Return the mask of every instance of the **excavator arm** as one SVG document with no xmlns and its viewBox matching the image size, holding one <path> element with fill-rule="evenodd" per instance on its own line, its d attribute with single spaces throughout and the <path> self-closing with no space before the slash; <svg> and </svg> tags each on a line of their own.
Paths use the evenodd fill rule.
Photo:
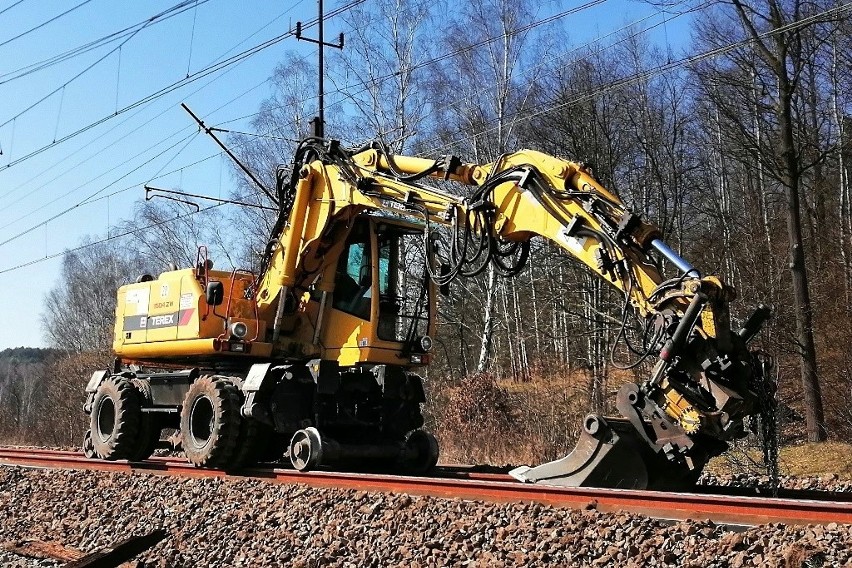
<svg viewBox="0 0 852 568">
<path fill-rule="evenodd" d="M 518 479 L 559 485 L 670 488 L 692 485 L 708 460 L 726 450 L 728 442 L 746 435 L 746 421 L 760 412 L 763 403 L 758 394 L 767 392 L 766 362 L 746 347 L 770 313 L 761 305 L 741 330 L 732 331 L 728 305 L 736 293 L 716 276 L 703 276 L 665 243 L 659 230 L 636 214 L 599 183 L 585 166 L 528 149 L 504 155 L 490 164 L 469 164 L 451 156 L 433 159 L 392 155 L 378 142 L 350 151 L 332 140 L 308 139 L 299 146 L 289 181 L 281 177 L 278 190 L 282 211 L 263 261 L 256 297 L 261 320 L 273 321 L 273 342 L 287 329 L 299 297 L 312 287 L 324 295 L 333 292 L 334 260 L 355 217 L 364 213 L 416 219 L 424 228 L 424 245 L 430 279 L 443 286 L 456 277 L 476 275 L 491 262 L 505 276 L 517 275 L 527 260 L 531 238 L 540 237 L 552 242 L 625 294 L 621 338 L 631 311 L 640 319 L 645 339 L 636 363 L 656 361 L 644 382 L 623 385 L 615 401 L 620 417 L 588 415 L 576 450 L 561 460 L 512 472 Z M 663 260 L 674 266 L 677 275 L 665 279 L 662 270 Z M 451 194 L 443 188 L 450 182 L 461 189 Z M 444 183 L 430 183 L 429 178 L 443 179 Z"/>
</svg>

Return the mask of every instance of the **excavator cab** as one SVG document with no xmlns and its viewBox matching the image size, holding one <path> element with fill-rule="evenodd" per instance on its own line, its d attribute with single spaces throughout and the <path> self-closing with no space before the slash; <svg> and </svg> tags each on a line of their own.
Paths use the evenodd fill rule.
<svg viewBox="0 0 852 568">
<path fill-rule="evenodd" d="M 326 347 L 326 358 L 337 359 L 340 365 L 350 365 L 365 362 L 404 365 L 427 364 L 433 326 L 434 287 L 426 276 L 421 241 L 423 232 L 422 227 L 399 219 L 362 215 L 356 217 L 336 264 L 333 276 L 334 284 L 331 294 L 330 309 L 322 318 L 321 343 Z"/>
</svg>

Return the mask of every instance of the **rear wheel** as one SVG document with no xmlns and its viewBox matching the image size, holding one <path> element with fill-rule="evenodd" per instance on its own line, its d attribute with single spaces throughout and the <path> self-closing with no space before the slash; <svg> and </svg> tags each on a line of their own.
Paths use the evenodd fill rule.
<svg viewBox="0 0 852 568">
<path fill-rule="evenodd" d="M 121 377 L 109 377 L 101 383 L 96 392 L 90 417 L 91 442 L 94 453 L 102 459 L 113 460 L 129 458 L 135 449 L 141 421 L 141 400 L 138 392 L 128 379 Z"/>
<path fill-rule="evenodd" d="M 225 378 L 204 376 L 198 379 L 191 386 L 184 399 L 181 413 L 180 430 L 184 452 L 189 461 L 199 467 L 227 467 L 231 465 L 236 452 L 241 426 L 239 395 L 233 384 Z"/>
</svg>

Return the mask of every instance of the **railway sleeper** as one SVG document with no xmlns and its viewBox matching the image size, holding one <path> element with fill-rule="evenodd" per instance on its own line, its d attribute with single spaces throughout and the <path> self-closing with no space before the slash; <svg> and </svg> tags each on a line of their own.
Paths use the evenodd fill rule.
<svg viewBox="0 0 852 568">
<path fill-rule="evenodd" d="M 264 461 L 276 461 L 287 457 L 294 468 L 305 471 L 323 466 L 367 471 L 386 470 L 426 473 L 439 459 L 436 438 L 422 430 L 421 404 L 425 399 L 421 378 L 403 368 L 389 365 L 341 367 L 332 361 L 313 360 L 306 363 L 266 363 L 252 365 L 245 374 L 206 374 L 198 369 L 164 372 L 147 372 L 134 368 L 95 372 L 86 387 L 88 397 L 83 409 L 92 416 L 84 444 L 85 455 L 94 458 L 144 460 L 158 447 L 181 447 L 189 461 L 199 467 L 236 469 Z M 133 392 L 120 400 L 103 402 L 106 391 L 113 392 L 117 383 Z M 99 450 L 110 435 L 120 441 L 119 451 L 107 452 Z M 111 405 L 121 405 L 130 421 L 108 411 Z M 178 431 L 167 442 L 160 439 L 164 428 Z"/>
</svg>

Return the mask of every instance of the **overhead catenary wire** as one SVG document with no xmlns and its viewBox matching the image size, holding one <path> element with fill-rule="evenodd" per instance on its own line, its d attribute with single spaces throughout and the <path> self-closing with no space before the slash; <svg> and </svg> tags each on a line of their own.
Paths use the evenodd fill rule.
<svg viewBox="0 0 852 568">
<path fill-rule="evenodd" d="M 226 56 L 232 51 L 249 40 L 250 39 L 260 33 L 275 22 L 283 17 L 304 1 L 305 0 L 300 0 L 300 1 L 290 5 L 286 10 L 265 24 L 265 25 L 258 29 L 250 35 L 239 42 L 232 47 L 215 60 L 214 63 L 217 62 Z M 81 202 L 78 206 L 84 204 L 92 203 L 100 200 L 103 198 L 107 198 L 118 193 L 132 189 L 138 184 L 125 188 L 101 197 L 92 198 L 92 196 L 90 196 Z M 212 79 L 199 88 L 194 91 L 190 94 L 194 94 L 200 91 L 214 82 L 220 79 L 232 69 L 233 69 L 243 61 L 247 59 L 243 59 L 237 62 L 224 73 L 217 76 Z M 227 106 L 231 104 L 252 90 L 250 89 L 241 94 L 216 108 L 213 112 L 216 112 Z M 222 154 L 216 153 L 196 161 L 188 165 L 183 166 L 178 169 L 181 169 L 195 165 L 219 156 Z M 52 180 L 53 181 L 57 179 L 75 167 L 95 157 L 97 157 L 98 153 L 96 153 L 81 161 L 78 164 L 67 170 Z M 172 173 L 179 170 L 173 170 L 172 172 L 168 172 L 161 176 L 157 176 L 149 179 L 156 179 L 159 177 L 163 177 Z M 126 177 L 126 175 L 114 181 L 106 187 L 110 187 L 118 181 L 124 177 Z M 54 166 L 64 163 L 64 160 L 55 163 Z M 85 147 L 78 149 L 75 153 L 80 151 L 89 145 L 88 143 Z M 169 109 L 167 109 L 157 116 L 160 116 Z M 145 125 L 141 125 L 134 130 L 134 131 L 140 128 Z M 54 217 L 47 221 L 48 222 L 56 218 Z M 133 117 L 134 116 L 139 113 L 134 113 Z M 127 119 L 121 123 L 122 125 Z M 141 155 L 144 151 L 137 155 Z M 82 184 L 84 185 L 79 187 L 85 186 L 87 184 Z M 353 5 L 358 3 L 356 1 Z M 13 120 L 13 126 L 15 123 Z M 45 185 L 51 182 L 47 182 Z M 111 131 L 115 129 L 114 127 Z M 31 178 L 31 180 L 36 178 Z M 168 151 L 169 149 L 165 150 Z"/>
<path fill-rule="evenodd" d="M 191 211 L 184 214 L 180 214 L 171 218 L 156 222 L 145 226 L 132 229 L 116 234 L 111 235 L 102 239 L 84 244 L 55 254 L 49 255 L 0 270 L 0 274 L 4 274 L 60 257 L 114 240 L 142 232 L 187 217 L 201 213 L 226 205 L 225 203 L 218 203 L 195 211 Z"/>
<path fill-rule="evenodd" d="M 553 111 L 585 101 L 597 96 L 676 69 L 727 53 L 736 49 L 750 45 L 756 41 L 821 21 L 828 17 L 834 16 L 852 9 L 852 1 L 808 17 L 793 21 L 783 26 L 759 34 L 757 38 L 751 37 L 697 54 L 690 55 L 662 64 L 651 69 L 616 80 L 602 87 L 579 96 L 568 101 L 560 102 L 553 100 L 541 104 L 538 109 L 532 109 L 519 116 L 513 118 L 511 126 L 521 122 L 525 122 Z M 498 125 L 432 148 L 430 152 L 447 149 L 486 133 L 497 131 L 502 126 Z M 426 141 L 437 140 L 433 138 Z"/>
<path fill-rule="evenodd" d="M 299 0 L 263 26 L 227 50 L 220 56 L 216 58 L 215 63 L 255 36 L 304 2 L 306 0 Z M 90 142 L 50 165 L 40 169 L 38 173 L 13 189 L 6 191 L 8 195 L 32 182 L 57 166 L 66 163 L 68 158 L 75 155 L 95 143 Z M 123 139 L 122 137 L 81 161 L 36 189 L 40 189 L 89 160 L 99 156 L 102 151 L 111 147 Z M 185 96 L 191 97 L 222 78 L 243 63 L 239 62 L 226 71 L 210 80 L 194 91 Z M 266 80 L 257 86 L 247 90 L 211 111 L 214 113 L 228 106 L 240 98 L 266 82 Z M 140 113 L 148 106 L 144 105 L 138 111 L 123 119 L 104 134 L 112 132 Z M 168 107 L 148 121 L 161 117 L 172 108 Z M 125 137 L 137 131 L 146 124 L 141 124 L 123 136 Z M 0 211 L 8 207 L 8 206 L 0 206 Z M 208 0 L 200 0 L 204 3 Z"/>
<path fill-rule="evenodd" d="M 526 69 L 525 75 L 534 70 L 550 65 L 554 61 L 589 47 L 607 38 L 629 29 L 666 11 L 660 10 L 629 23 L 617 29 L 597 37 L 581 45 L 572 48 Z M 391 73 L 379 78 L 349 84 L 327 94 L 335 94 L 359 87 L 362 89 L 346 98 L 351 98 L 367 91 L 373 86 L 395 77 L 398 73 Z M 702 4 L 689 9 L 675 13 L 661 21 L 642 29 L 638 33 L 645 33 L 657 27 L 682 16 L 714 4 L 719 0 L 710 0 Z M 475 94 L 486 91 L 488 87 L 472 91 L 473 92 L 442 107 L 429 109 L 427 116 L 435 115 L 436 111 L 452 107 L 457 107 L 465 101 L 470 101 Z M 234 131 L 234 133 L 250 136 L 274 139 L 280 138 L 270 134 L 275 130 L 281 130 L 280 125 L 264 134 Z M 219 122 L 219 126 L 247 119 L 258 115 L 265 111 L 260 111 Z M 445 59 L 448 55 L 445 54 L 417 64 L 418 68 L 422 68 L 430 64 Z M 626 37 L 599 49 L 610 49 L 630 38 Z M 345 99 L 340 99 L 329 104 L 327 108 L 333 107 L 343 103 Z M 490 42 L 501 39 L 503 35 L 490 38 Z M 306 101 L 314 100 L 318 96 L 312 96 L 302 99 Z M 463 53 L 467 48 L 455 51 L 455 55 Z M 576 64 L 581 60 L 575 59 L 568 64 Z M 272 106 L 271 109 L 281 109 L 283 106 Z M 263 85 L 265 81 L 252 88 L 257 88 Z M 517 32 L 509 31 L 508 36 Z M 487 42 L 480 42 L 481 46 Z"/>
<path fill-rule="evenodd" d="M 827 17 L 839 14 L 852 8 L 852 1 L 824 11 L 809 17 L 793 21 L 779 28 L 762 33 L 756 38 L 748 38 L 698 54 L 694 54 L 656 67 L 647 71 L 618 80 L 602 88 L 591 92 L 570 101 L 553 104 L 549 107 L 542 105 L 534 116 L 537 116 L 567 106 L 619 87 L 628 85 L 634 82 L 712 57 L 720 55 L 737 48 L 746 46 L 757 40 L 800 27 L 819 21 Z M 38 259 L 4 270 L 0 270 L 0 274 L 39 262 L 47 259 Z M 451 147 L 468 138 L 464 138 L 449 143 L 442 147 Z M 117 235 L 110 238 L 116 238 L 121 235 Z"/>
<path fill-rule="evenodd" d="M 535 22 L 533 23 L 523 27 L 524 30 L 530 29 L 532 27 L 536 27 L 534 26 L 539 25 L 539 22 Z M 556 16 L 551 17 L 544 20 L 542 21 L 552 21 L 554 20 Z M 483 44 L 488 42 L 479 42 L 479 44 Z M 441 57 L 442 58 L 447 57 L 450 55 L 446 55 Z M 516 32 L 514 33 L 518 33 L 520 32 Z"/>
<path fill-rule="evenodd" d="M 115 42 L 133 33 L 140 28 L 147 27 L 164 22 L 194 7 L 195 0 L 183 0 L 177 4 L 159 13 L 133 25 L 85 43 L 68 50 L 33 63 L 29 63 L 11 71 L 0 73 L 0 85 L 13 81 L 66 61 L 80 56 Z M 206 3 L 210 0 L 198 0 L 199 5 Z"/>
<path fill-rule="evenodd" d="M 124 39 L 119 45 L 100 57 L 73 76 L 58 87 L 19 112 L 11 118 L 0 124 L 0 128 L 6 125 L 30 111 L 57 93 L 64 90 L 66 87 L 77 80 L 110 56 L 118 51 L 131 40 L 140 32 L 156 21 L 161 16 L 166 12 L 163 12 L 148 19 L 145 24 L 137 28 Z M 55 136 L 52 145 L 57 143 Z M 6 168 L 13 164 L 9 163 Z"/>
<path fill-rule="evenodd" d="M 37 192 L 83 164 L 101 155 L 101 153 L 147 125 L 150 121 L 160 117 L 170 111 L 172 107 L 167 107 L 159 113 L 117 139 L 75 164 L 41 185 L 12 201 L 5 200 L 5 204 L 0 206 L 0 211 L 4 210 Z M 6 196 L 10 195 L 59 165 L 66 163 L 68 159 L 92 145 L 94 140 L 77 149 L 51 165 L 40 169 L 39 172 L 21 184 L 7 191 Z M 305 0 L 299 0 L 269 22 L 227 50 L 213 62 L 218 61 L 247 41 L 284 16 Z M 190 97 L 200 92 L 213 83 L 220 80 L 244 62 L 243 60 L 205 83 L 200 87 L 185 96 Z M 117 129 L 142 112 L 148 105 L 143 105 L 135 112 L 123 119 L 101 135 L 99 139 Z M 219 106 L 211 112 L 217 112 L 233 103 L 253 90 L 249 89 Z M 188 125 L 167 136 L 164 141 L 185 130 L 192 127 Z M 136 155 L 141 156 L 146 150 Z"/>
<path fill-rule="evenodd" d="M 0 10 L 0 15 L 14 8 L 26 0 L 18 0 L 12 4 L 4 9 Z"/>
<path fill-rule="evenodd" d="M 526 31 L 543 23 L 554 21 L 558 16 L 566 14 L 564 13 L 560 14 L 560 15 L 555 15 L 540 21 L 532 23 L 510 33 L 521 33 L 522 31 Z M 471 46 L 466 49 L 471 49 L 477 46 L 484 45 L 499 38 L 489 38 L 479 43 L 475 46 Z M 450 57 L 450 54 L 445 54 L 433 60 L 437 61 Z M 612 32 L 606 36 L 602 36 L 590 43 L 596 42 L 603 38 L 608 36 L 616 32 Z M 599 3 L 600 2 L 593 2 L 582 5 L 585 7 Z M 243 132 L 234 132 L 245 135 L 252 135 L 254 134 Z M 457 50 L 452 54 L 457 54 L 465 50 Z M 430 62 L 422 62 L 419 65 L 423 66 Z M 271 137 L 267 135 L 259 135 L 255 134 L 255 136 Z M 281 138 L 290 141 L 295 141 L 291 139 Z M 677 16 L 682 15 L 682 13 L 678 13 Z M 575 48 L 573 51 L 580 48 Z"/>
<path fill-rule="evenodd" d="M 0 48 L 35 31 L 42 28 L 91 2 L 93 0 L 83 0 L 83 1 L 56 16 L 45 21 L 9 39 L 0 42 Z"/>
<path fill-rule="evenodd" d="M 7 224 L 7 226 L 23 219 L 53 203 L 65 198 L 72 193 L 86 186 L 90 183 L 134 159 L 143 155 L 177 135 L 189 129 L 193 128 L 190 124 L 177 130 L 151 146 L 129 158 L 120 164 L 80 185 L 49 202 L 35 209 Z M 88 157 L 78 162 L 73 166 L 66 170 L 34 189 L 22 195 L 17 200 L 6 201 L 5 205 L 0 205 L 0 212 L 5 210 L 18 203 L 25 198 L 32 196 L 32 194 L 46 187 L 50 184 L 76 168 L 92 159 L 97 157 L 106 149 L 121 141 L 121 138 L 116 140 L 92 154 Z M 224 103 L 210 112 L 214 113 L 231 104 L 245 94 L 244 93 Z M 183 167 L 189 167 L 201 162 L 206 161 L 222 154 L 216 153 Z M 197 93 L 221 77 L 219 76 L 191 93 L 190 96 Z M 124 136 L 131 134 L 144 127 L 147 122 L 136 127 Z M 168 112 L 172 108 L 166 108 L 153 118 L 157 118 Z M 70 157 L 88 146 L 88 144 L 66 157 Z M 120 193 L 133 188 L 131 187 L 116 193 Z M 108 131 L 111 132 L 123 122 Z M 10 190 L 7 195 L 12 193 L 16 190 Z M 36 177 L 36 176 L 23 184 L 24 185 Z M 63 162 L 57 162 L 57 165 Z M 17 189 L 23 186 L 18 186 Z M 116 195 L 114 193 L 109 195 Z"/>
<path fill-rule="evenodd" d="M 279 43 L 285 39 L 294 36 L 295 32 L 288 31 L 242 52 L 219 62 L 210 65 L 183 78 L 120 109 L 114 113 L 100 118 L 53 142 L 31 151 L 27 154 L 6 164 L 2 169 L 8 169 L 41 153 L 78 136 L 124 113 L 161 97 L 211 74 L 222 70 Z M 326 14 L 327 18 L 344 12 L 354 6 L 359 4 L 365 0 L 354 0 Z M 308 29 L 317 23 L 319 19 L 315 19 L 303 24 L 303 29 Z M 9 122 L 0 124 L 0 128 Z"/>
<path fill-rule="evenodd" d="M 186 75 L 189 76 L 192 57 L 192 53 L 194 41 L 195 31 L 197 20 L 197 15 L 198 1 L 196 0 L 194 8 L 193 19 L 190 37 L 188 58 Z"/>
<path fill-rule="evenodd" d="M 660 10 L 638 19 L 610 32 L 595 38 L 579 46 L 570 49 L 548 60 L 544 60 L 530 68 L 523 76 L 529 75 L 529 71 L 540 69 L 552 64 L 554 59 L 559 59 L 588 48 L 607 38 L 632 29 L 640 23 L 666 12 L 665 10 Z M 600 53 L 627 41 L 632 37 L 646 33 L 658 27 L 683 16 L 703 9 L 717 3 L 720 0 L 709 0 L 701 4 L 672 14 L 662 20 L 621 38 L 605 46 L 597 48 L 596 53 Z M 465 102 L 471 101 L 475 95 L 486 91 L 487 88 L 474 90 L 466 96 L 455 99 L 438 110 L 443 110 L 459 106 Z M 574 65 L 579 63 L 583 60 L 579 58 L 571 61 L 565 65 Z M 434 114 L 435 110 L 429 113 Z"/>
<path fill-rule="evenodd" d="M 187 139 L 197 135 L 197 131 L 190 134 L 190 135 L 170 146 L 153 157 L 124 174 L 117 179 L 96 191 L 77 203 L 28 228 L 21 231 L 10 237 L 0 242 L 1 247 L 22 237 L 75 209 L 87 204 L 89 200 L 99 195 L 118 182 L 152 162 L 169 151 L 175 148 Z"/>
<path fill-rule="evenodd" d="M 480 47 L 490 44 L 508 37 L 512 37 L 538 27 L 603 3 L 608 0 L 591 0 L 586 3 L 508 31 L 502 34 L 483 39 L 478 42 L 416 63 L 404 70 L 407 74 Z M 325 94 L 330 95 L 339 94 L 354 88 L 361 87 L 363 89 L 346 98 L 351 98 L 368 90 L 373 86 L 398 76 L 403 71 L 394 71 L 379 77 L 356 82 L 338 88 Z M 262 111 L 245 115 L 219 123 L 220 125 L 243 120 L 259 115 Z M 303 98 L 303 102 L 318 99 L 318 94 Z M 342 104 L 342 99 L 327 105 L 327 108 Z M 284 108 L 279 106 L 271 108 L 277 109 Z"/>
</svg>

